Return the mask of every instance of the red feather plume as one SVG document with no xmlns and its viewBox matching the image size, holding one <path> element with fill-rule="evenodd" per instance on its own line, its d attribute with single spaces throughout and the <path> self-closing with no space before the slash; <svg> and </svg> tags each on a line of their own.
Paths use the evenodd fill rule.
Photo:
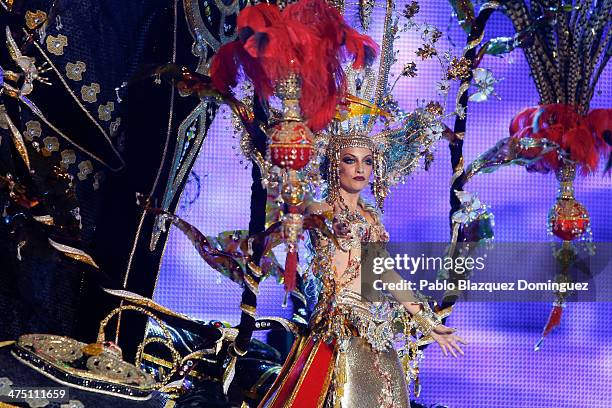
<svg viewBox="0 0 612 408">
<path fill-rule="evenodd" d="M 545 138 L 557 144 L 568 153 L 571 160 L 577 162 L 579 168 L 584 175 L 597 171 L 600 156 L 609 156 L 612 149 L 612 110 L 600 109 L 593 110 L 586 116 L 580 115 L 574 106 L 562 104 L 549 104 L 535 107 L 526 108 L 514 117 L 510 125 L 510 132 L 517 140 L 524 137 Z M 543 159 L 530 166 L 527 170 L 545 172 L 558 170 L 562 164 L 557 153 L 553 151 L 546 154 Z M 532 155 L 535 151 L 528 151 L 526 155 Z"/>
<path fill-rule="evenodd" d="M 595 136 L 598 149 L 605 155 L 609 156 L 612 151 L 612 109 L 594 109 L 587 115 L 588 126 Z"/>
<path fill-rule="evenodd" d="M 272 95 L 275 82 L 286 77 L 293 71 L 301 77 L 302 83 L 300 106 L 309 127 L 315 132 L 324 128 L 334 116 L 338 105 L 344 97 L 346 85 L 341 65 L 349 56 L 354 58 L 353 67 L 360 68 L 374 59 L 379 47 L 370 37 L 360 34 L 349 26 L 338 11 L 323 0 L 303 0 L 288 6 L 281 12 L 276 5 L 260 4 L 246 8 L 239 14 L 237 27 L 239 39 L 221 47 L 213 59 L 211 67 L 211 75 L 215 88 L 222 92 L 228 92 L 236 85 L 239 66 L 252 82 L 260 97 L 265 100 Z"/>
</svg>

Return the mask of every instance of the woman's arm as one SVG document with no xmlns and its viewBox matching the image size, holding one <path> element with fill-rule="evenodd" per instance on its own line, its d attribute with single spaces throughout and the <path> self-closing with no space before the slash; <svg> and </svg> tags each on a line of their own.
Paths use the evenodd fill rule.
<svg viewBox="0 0 612 408">
<path fill-rule="evenodd" d="M 422 302 L 419 301 L 415 293 L 411 289 L 399 290 L 393 290 L 389 289 L 388 291 L 398 302 L 402 304 L 411 315 L 414 315 L 422 309 Z M 389 283 L 393 284 L 392 287 L 401 287 L 399 284 L 403 279 L 399 273 L 393 269 L 388 269 L 383 276 L 384 283 Z"/>
<path fill-rule="evenodd" d="M 441 324 L 441 321 L 438 316 L 434 314 L 425 300 L 419 300 L 418 295 L 408 288 L 405 289 L 397 290 L 388 289 L 388 291 L 397 301 L 403 305 L 406 310 L 410 313 L 417 322 L 423 335 L 429 335 L 435 327 Z M 400 283 L 403 279 L 399 273 L 393 269 L 389 269 L 384 274 L 383 282 L 394 284 L 390 287 L 401 287 L 406 285 L 400 285 Z"/>
<path fill-rule="evenodd" d="M 387 290 L 412 316 L 415 320 L 421 332 L 425 336 L 429 336 L 439 344 L 444 354 L 448 356 L 449 353 L 457 358 L 457 352 L 462 355 L 465 354 L 458 343 L 466 344 L 468 343 L 455 334 L 456 329 L 451 328 L 444 325 L 441 320 L 431 309 L 425 301 L 420 301 L 415 293 L 409 289 L 403 290 Z M 384 274 L 384 283 L 400 283 L 403 279 L 401 275 L 393 269 L 388 269 Z M 395 285 L 395 287 L 402 287 L 402 285 Z"/>
</svg>

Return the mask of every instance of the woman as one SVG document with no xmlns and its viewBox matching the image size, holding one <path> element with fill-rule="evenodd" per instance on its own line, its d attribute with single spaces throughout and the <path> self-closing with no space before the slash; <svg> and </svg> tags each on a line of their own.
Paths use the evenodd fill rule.
<svg viewBox="0 0 612 408">
<path fill-rule="evenodd" d="M 320 235 L 313 237 L 316 254 L 313 264 L 313 274 L 322 284 L 318 302 L 310 321 L 311 334 L 307 339 L 297 342 L 277 380 L 259 407 L 315 407 L 404 408 L 410 406 L 404 371 L 392 343 L 391 320 L 400 307 L 407 311 L 422 334 L 430 335 L 441 347 L 445 355 L 464 354 L 459 344 L 466 342 L 455 334 L 455 330 L 444 326 L 424 302 L 415 301 L 398 303 L 390 300 L 382 294 L 376 299 L 366 299 L 361 296 L 360 261 L 360 242 L 386 242 L 388 235 L 375 208 L 365 203 L 360 192 L 369 184 L 371 176 L 375 174 L 373 188 L 378 204 L 382 202 L 381 181 L 382 175 L 378 163 L 380 155 L 370 137 L 353 134 L 332 136 L 328 145 L 324 162 L 324 174 L 328 184 L 327 202 L 310 204 L 306 211 L 323 215 L 332 223 L 341 248 Z M 390 270 L 386 279 L 397 279 L 400 275 Z"/>
</svg>

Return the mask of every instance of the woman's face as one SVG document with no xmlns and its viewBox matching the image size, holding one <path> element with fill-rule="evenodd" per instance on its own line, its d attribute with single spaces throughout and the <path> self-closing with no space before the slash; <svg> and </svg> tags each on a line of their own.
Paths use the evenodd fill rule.
<svg viewBox="0 0 612 408">
<path fill-rule="evenodd" d="M 373 168 L 373 157 L 370 149 L 358 147 L 351 147 L 340 150 L 339 175 L 340 187 L 350 193 L 358 193 L 368 185 Z"/>
</svg>

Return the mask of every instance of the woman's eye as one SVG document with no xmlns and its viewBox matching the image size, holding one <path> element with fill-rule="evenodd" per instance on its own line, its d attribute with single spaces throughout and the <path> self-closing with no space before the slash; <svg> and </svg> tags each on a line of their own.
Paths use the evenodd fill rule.
<svg viewBox="0 0 612 408">
<path fill-rule="evenodd" d="M 348 157 L 343 159 L 343 162 L 347 164 L 352 164 L 356 161 L 354 159 L 350 158 L 349 159 Z"/>
<path fill-rule="evenodd" d="M 371 159 L 366 159 L 365 162 L 365 164 L 370 166 L 373 165 L 373 160 Z"/>
</svg>

